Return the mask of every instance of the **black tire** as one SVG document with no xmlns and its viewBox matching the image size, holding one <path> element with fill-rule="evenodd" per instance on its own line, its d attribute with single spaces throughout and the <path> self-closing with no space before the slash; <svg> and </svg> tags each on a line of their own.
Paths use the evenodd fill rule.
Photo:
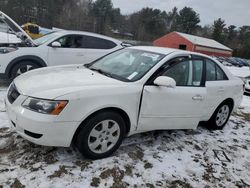
<svg viewBox="0 0 250 188">
<path fill-rule="evenodd" d="M 31 61 L 23 61 L 19 63 L 18 63 L 11 69 L 10 78 L 13 79 L 20 75 L 21 74 L 22 74 L 26 72 L 40 67 L 38 64 Z"/>
<path fill-rule="evenodd" d="M 117 150 L 121 144 L 123 139 L 125 135 L 125 124 L 124 120 L 118 113 L 110 111 L 104 111 L 94 115 L 87 119 L 81 127 L 75 141 L 75 144 L 77 148 L 82 154 L 84 156 L 91 159 L 99 159 L 104 158 L 109 156 Z M 101 139 L 106 137 L 108 133 L 103 133 L 104 128 L 104 124 L 105 126 L 107 125 L 102 123 L 105 121 L 105 122 L 110 121 L 107 126 L 115 126 L 115 128 L 119 128 L 120 132 L 119 136 L 117 130 L 117 136 L 116 138 L 117 140 L 115 144 L 111 143 L 111 145 L 108 141 L 110 140 L 105 140 L 101 142 Z M 92 130 L 93 131 L 99 131 L 97 128 L 101 129 L 99 130 L 101 131 L 97 133 L 103 132 L 101 134 L 96 137 L 91 137 Z M 91 149 L 90 142 L 95 143 L 95 142 L 100 144 L 95 148 L 96 152 Z M 110 149 L 105 152 L 101 151 L 103 146 L 102 145 L 104 144 L 109 145 Z M 114 133 L 115 136 L 112 135 L 112 138 L 116 136 Z M 115 122 L 113 125 L 111 123 Z M 99 127 L 99 126 L 103 128 L 99 128 Z M 100 152 L 102 153 L 97 153 Z"/>
<path fill-rule="evenodd" d="M 212 116 L 207 123 L 207 128 L 211 130 L 222 130 L 224 128 L 228 121 L 232 111 L 233 107 L 233 105 L 229 102 L 223 102 L 223 103 L 219 105 L 215 111 Z M 227 118 L 225 114 L 224 116 L 224 121 L 218 121 L 221 119 L 217 116 L 222 113 L 222 109 L 226 109 L 224 108 L 228 108 L 228 113 Z M 220 122 L 222 123 L 219 123 Z"/>
</svg>

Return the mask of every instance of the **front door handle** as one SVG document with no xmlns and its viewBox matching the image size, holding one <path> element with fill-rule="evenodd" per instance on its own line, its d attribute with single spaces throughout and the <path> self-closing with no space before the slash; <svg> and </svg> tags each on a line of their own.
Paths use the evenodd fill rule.
<svg viewBox="0 0 250 188">
<path fill-rule="evenodd" d="M 194 100 L 202 101 L 204 98 L 200 95 L 196 95 L 191 98 Z"/>
</svg>

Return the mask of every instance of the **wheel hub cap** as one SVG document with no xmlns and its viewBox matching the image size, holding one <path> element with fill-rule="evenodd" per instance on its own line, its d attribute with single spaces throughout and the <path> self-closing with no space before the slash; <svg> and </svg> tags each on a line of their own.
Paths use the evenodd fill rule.
<svg viewBox="0 0 250 188">
<path fill-rule="evenodd" d="M 22 66 L 18 69 L 16 75 L 17 73 L 17 76 L 22 74 L 35 68 L 31 65 L 25 65 L 23 66 Z"/>
<path fill-rule="evenodd" d="M 90 150 L 95 153 L 104 153 L 112 149 L 117 142 L 120 136 L 120 128 L 117 122 L 116 122 L 112 120 L 105 120 L 103 121 L 102 121 L 96 125 L 94 127 L 91 131 L 88 138 L 88 145 Z"/>
<path fill-rule="evenodd" d="M 217 126 L 223 126 L 225 122 L 226 122 L 229 115 L 230 109 L 229 111 L 229 106 L 227 105 L 225 105 L 221 107 L 218 112 L 216 118 L 216 122 Z"/>
</svg>

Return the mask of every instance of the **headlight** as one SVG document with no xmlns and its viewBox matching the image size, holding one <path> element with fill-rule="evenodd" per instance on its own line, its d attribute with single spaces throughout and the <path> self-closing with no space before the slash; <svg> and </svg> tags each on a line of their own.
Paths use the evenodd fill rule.
<svg viewBox="0 0 250 188">
<path fill-rule="evenodd" d="M 52 100 L 40 99 L 28 97 L 23 103 L 22 105 L 23 107 L 31 110 L 34 111 L 45 114 L 55 115 L 59 115 L 62 110 L 64 109 L 68 102 L 69 101 L 61 100 Z"/>
<path fill-rule="evenodd" d="M 12 52 L 17 50 L 19 48 L 7 47 L 4 47 L 0 48 L 0 54 L 4 54 Z"/>
</svg>

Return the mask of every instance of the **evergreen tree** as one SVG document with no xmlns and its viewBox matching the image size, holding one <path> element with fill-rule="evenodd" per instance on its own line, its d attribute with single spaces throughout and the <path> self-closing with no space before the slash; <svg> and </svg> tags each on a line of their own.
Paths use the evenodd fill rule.
<svg viewBox="0 0 250 188">
<path fill-rule="evenodd" d="M 223 32 L 225 27 L 226 26 L 225 21 L 220 18 L 216 20 L 215 19 L 213 26 L 213 32 L 212 36 L 214 40 L 221 42 L 225 41 L 224 40 L 223 36 Z"/>
</svg>

